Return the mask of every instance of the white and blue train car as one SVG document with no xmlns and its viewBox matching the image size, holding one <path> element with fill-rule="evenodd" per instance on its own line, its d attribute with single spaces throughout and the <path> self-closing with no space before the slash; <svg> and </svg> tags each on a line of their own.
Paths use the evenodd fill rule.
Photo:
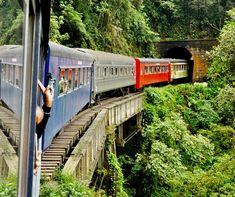
<svg viewBox="0 0 235 197">
<path fill-rule="evenodd" d="M 94 61 L 93 84 L 92 82 L 93 96 L 94 98 L 98 95 L 112 91 L 120 91 L 124 94 L 129 92 L 129 87 L 134 87 L 136 80 L 136 74 L 135 59 L 132 57 L 124 56 L 126 55 L 115 54 L 107 52 L 90 50 L 91 49 L 78 49 L 88 53 L 93 57 Z"/>
<path fill-rule="evenodd" d="M 89 103 L 91 99 L 92 67 L 93 60 L 91 56 L 84 52 L 79 51 L 60 45 L 54 43 L 50 43 L 50 50 L 45 68 L 44 75 L 46 77 L 48 72 L 52 73 L 53 77 L 55 77 L 56 81 L 54 89 L 55 90 L 53 106 L 51 112 L 51 116 L 47 124 L 44 135 L 44 148 L 47 148 L 50 144 L 52 140 L 59 130 L 75 115 L 80 111 Z"/>
<path fill-rule="evenodd" d="M 79 51 L 54 43 L 50 43 L 49 46 L 48 55 L 45 63 L 39 70 L 40 76 L 38 77 L 47 87 L 48 81 L 48 73 L 50 73 L 55 80 L 54 87 L 54 99 L 51 111 L 51 116 L 48 121 L 43 137 L 43 149 L 46 149 L 51 143 L 53 139 L 60 129 L 63 128 L 66 123 L 80 111 L 91 101 L 92 91 L 92 72 L 93 58 L 85 52 Z M 23 71 L 22 64 L 23 51 L 22 46 L 11 46 L 0 46 L 1 74 L 0 92 L 1 99 L 11 110 L 15 112 L 18 117 L 20 117 L 21 109 L 22 79 L 22 75 Z M 41 92 L 39 92 L 38 94 L 40 99 Z M 39 98 L 38 104 L 41 103 Z"/>
<path fill-rule="evenodd" d="M 0 62 L 1 60 L 0 67 L 0 98 L 19 118 L 21 111 L 21 107 L 20 109 L 21 104 L 22 84 L 22 64 L 23 50 L 22 46 L 16 45 L 3 45 L 5 46 L 0 46 Z"/>
</svg>

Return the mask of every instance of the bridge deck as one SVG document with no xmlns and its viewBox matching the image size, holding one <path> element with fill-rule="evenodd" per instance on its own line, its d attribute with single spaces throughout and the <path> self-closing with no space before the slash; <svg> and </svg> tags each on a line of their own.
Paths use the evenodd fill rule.
<svg viewBox="0 0 235 197">
<path fill-rule="evenodd" d="M 133 94 L 122 97 L 118 97 L 107 99 L 94 106 L 83 111 L 70 120 L 70 121 L 58 134 L 54 139 L 49 147 L 43 152 L 42 157 L 41 170 L 42 174 L 49 179 L 53 176 L 53 172 L 58 168 L 65 164 L 69 157 L 82 148 L 85 156 L 89 156 L 90 151 L 97 156 L 93 156 L 96 160 L 92 164 L 92 172 L 95 168 L 96 163 L 97 165 L 97 158 L 99 158 L 100 151 L 103 146 L 105 138 L 101 137 L 101 133 L 106 131 L 104 126 L 101 130 L 99 135 L 95 136 L 95 142 L 86 143 L 86 138 L 82 137 L 87 131 L 96 118 L 98 114 L 103 110 L 101 109 L 105 109 L 110 113 L 107 113 L 104 122 L 107 118 L 107 124 L 103 125 L 117 125 L 124 121 L 137 112 L 134 108 L 138 108 L 138 104 L 132 101 L 139 93 Z M 13 112 L 0 105 L 0 127 L 7 138 L 9 142 L 16 151 L 19 145 L 19 139 L 20 123 Z M 82 164 L 84 162 L 83 156 L 81 157 Z M 82 146 L 78 146 L 77 144 L 81 144 L 85 141 Z M 95 153 L 94 150 L 98 150 L 99 148 L 99 152 Z M 83 177 L 84 178 L 88 177 L 85 174 Z M 87 168 L 85 168 L 85 171 L 88 171 Z M 92 147 L 92 150 L 88 149 Z M 88 150 L 88 153 L 85 152 Z M 93 135 L 92 139 L 94 139 Z M 80 161 L 79 159 L 76 160 Z"/>
</svg>

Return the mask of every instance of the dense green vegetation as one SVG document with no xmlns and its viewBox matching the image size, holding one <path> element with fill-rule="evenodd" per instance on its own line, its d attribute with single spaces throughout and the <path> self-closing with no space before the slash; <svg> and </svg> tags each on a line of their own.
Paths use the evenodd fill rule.
<svg viewBox="0 0 235 197">
<path fill-rule="evenodd" d="M 208 86 L 197 84 L 193 85 L 187 84 L 157 88 L 149 87 L 145 89 L 145 106 L 143 124 L 143 130 L 141 136 L 141 146 L 139 152 L 133 157 L 126 155 L 122 155 L 119 160 L 123 167 L 123 171 L 129 196 L 235 196 L 235 123 L 235 99 L 234 76 L 234 50 L 235 42 L 233 34 L 235 26 L 234 19 L 235 8 L 228 12 L 231 16 L 222 30 L 219 39 L 219 45 L 211 51 L 212 65 L 209 69 L 208 80 Z"/>
<path fill-rule="evenodd" d="M 227 16 L 226 11 L 235 6 L 234 0 L 208 0 L 204 1 L 196 0 L 144 0 L 86 0 L 61 0 L 52 2 L 52 11 L 50 35 L 50 40 L 72 47 L 78 47 L 89 48 L 137 56 L 156 56 L 155 45 L 156 41 L 165 39 L 172 40 L 202 38 L 214 38 L 218 36 L 225 22 Z M 21 43 L 22 23 L 23 14 L 15 0 L 0 0 L 0 44 L 10 44 Z"/>
<path fill-rule="evenodd" d="M 219 45 L 215 47 L 211 53 L 212 64 L 210 68 L 209 69 L 209 81 L 213 83 L 220 87 L 224 86 L 225 84 L 230 83 L 230 84 L 235 82 L 235 74 L 234 76 L 235 70 L 235 39 L 234 35 L 235 29 L 235 8 L 234 8 L 229 11 L 228 12 L 229 18 L 228 18 L 224 27 L 221 31 L 219 38 Z"/>
<path fill-rule="evenodd" d="M 127 185 L 130 185 L 136 196 L 192 196 L 231 195 L 235 194 L 234 185 L 235 156 L 234 153 L 235 144 L 234 115 L 232 121 L 226 122 L 223 116 L 219 115 L 224 109 L 225 104 L 232 112 L 235 108 L 235 101 L 227 102 L 227 96 L 221 98 L 221 94 L 235 92 L 235 88 L 228 86 L 215 93 L 211 87 L 204 87 L 200 85 L 187 85 L 170 86 L 159 88 L 154 88 L 150 87 L 145 89 L 146 98 L 144 116 L 144 122 L 142 134 L 142 142 L 141 149 L 132 165 L 132 174 L 127 177 Z M 217 101 L 220 97 L 220 104 L 218 105 Z"/>
<path fill-rule="evenodd" d="M 145 107 L 142 133 L 139 139 L 140 148 L 135 156 L 126 154 L 117 157 L 107 149 L 108 167 L 99 171 L 102 178 L 99 188 L 105 189 L 97 193 L 82 185 L 72 178 L 62 175 L 59 171 L 52 182 L 42 181 L 41 196 L 95 196 L 99 194 L 105 196 L 104 191 L 107 195 L 126 196 L 234 196 L 235 192 L 235 82 L 235 39 L 234 35 L 235 27 L 235 9 L 225 12 L 235 5 L 233 0 L 218 1 L 212 0 L 205 1 L 193 0 L 158 0 L 154 1 L 148 0 L 122 0 L 118 1 L 96 0 L 85 1 L 81 0 L 53 1 L 51 25 L 51 40 L 73 47 L 85 47 L 116 52 L 125 54 L 150 56 L 155 55 L 154 44 L 158 39 L 178 39 L 216 37 L 219 33 L 219 44 L 210 52 L 211 62 L 208 75 L 208 87 L 190 84 L 157 88 L 149 87 L 145 89 Z M 21 42 L 21 30 L 23 14 L 14 1 L 0 0 L 0 43 L 12 44 Z M 7 180 L 0 180 L 0 196 L 16 196 L 16 182 L 14 178 Z"/>
</svg>

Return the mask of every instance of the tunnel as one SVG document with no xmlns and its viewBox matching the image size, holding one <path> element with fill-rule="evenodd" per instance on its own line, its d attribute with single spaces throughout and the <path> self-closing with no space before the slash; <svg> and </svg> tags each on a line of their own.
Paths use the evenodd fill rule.
<svg viewBox="0 0 235 197">
<path fill-rule="evenodd" d="M 183 47 L 175 47 L 173 48 L 172 48 L 166 51 L 166 54 L 165 52 L 164 58 L 168 58 L 183 59 L 187 60 L 189 67 L 189 75 L 188 80 L 191 81 L 192 81 L 193 77 L 193 71 L 194 61 L 192 59 L 192 54 L 188 51 L 189 50 Z"/>
</svg>

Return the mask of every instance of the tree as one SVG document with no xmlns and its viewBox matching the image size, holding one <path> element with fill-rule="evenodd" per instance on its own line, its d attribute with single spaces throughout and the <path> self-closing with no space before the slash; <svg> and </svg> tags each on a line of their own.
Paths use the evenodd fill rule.
<svg viewBox="0 0 235 197">
<path fill-rule="evenodd" d="M 234 84 L 235 78 L 235 74 L 234 76 L 235 70 L 235 39 L 234 35 L 235 29 L 235 8 L 231 9 L 233 10 L 228 11 L 228 14 L 229 18 L 226 23 L 226 24 L 221 31 L 219 38 L 219 44 L 212 50 L 211 54 L 212 64 L 208 71 L 208 78 L 212 84 L 213 83 L 223 85 L 227 83 L 230 84 Z"/>
</svg>

